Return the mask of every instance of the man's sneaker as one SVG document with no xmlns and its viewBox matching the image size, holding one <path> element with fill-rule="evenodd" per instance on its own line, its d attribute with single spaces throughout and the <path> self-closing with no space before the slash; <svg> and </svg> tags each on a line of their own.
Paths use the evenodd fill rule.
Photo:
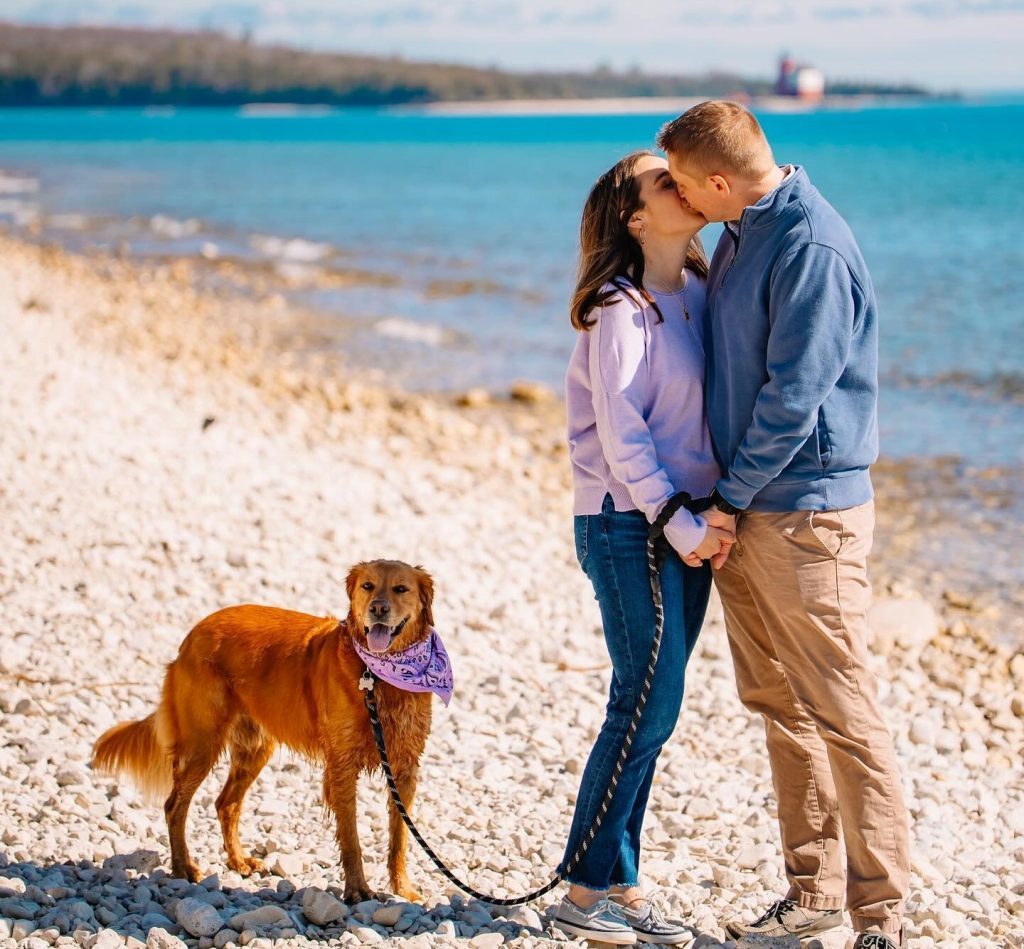
<svg viewBox="0 0 1024 949">
<path fill-rule="evenodd" d="M 617 903 L 616 905 L 632 928 L 638 941 L 651 944 L 681 946 L 688 945 L 694 941 L 694 936 L 689 928 L 678 922 L 666 920 L 657 904 L 650 898 L 645 898 L 639 908 Z"/>
<path fill-rule="evenodd" d="M 580 908 L 566 896 L 561 901 L 556 910 L 552 924 L 565 933 L 581 938 L 620 945 L 631 945 L 637 941 L 637 936 L 632 927 L 621 912 L 621 908 L 606 898 L 599 899 L 594 905 L 587 909 Z"/>
<path fill-rule="evenodd" d="M 764 914 L 751 924 L 732 922 L 725 925 L 725 932 L 734 939 L 739 939 L 745 936 L 776 936 L 795 935 L 800 939 L 830 930 L 843 924 L 843 910 L 814 910 L 801 907 L 791 900 L 784 899 L 775 902 Z"/>
<path fill-rule="evenodd" d="M 877 932 L 862 932 L 858 934 L 853 949 L 903 949 L 907 945 L 905 928 L 898 934 L 885 934 Z"/>
</svg>

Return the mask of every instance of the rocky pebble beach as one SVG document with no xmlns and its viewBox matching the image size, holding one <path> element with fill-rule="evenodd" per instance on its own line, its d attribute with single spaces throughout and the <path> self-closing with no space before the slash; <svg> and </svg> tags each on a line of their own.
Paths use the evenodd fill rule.
<svg viewBox="0 0 1024 949">
<path fill-rule="evenodd" d="M 0 949 L 79 945 L 88 949 L 219 949 L 390 943 L 403 949 L 442 945 L 535 947 L 566 940 L 548 925 L 559 890 L 533 905 L 502 910 L 463 896 L 410 844 L 412 879 L 425 896 L 421 906 L 387 896 L 356 905 L 343 904 L 332 823 L 320 804 L 318 768 L 280 751 L 247 797 L 242 840 L 265 860 L 270 874 L 245 879 L 225 870 L 213 801 L 227 773 L 221 763 L 194 799 L 188 833 L 193 855 L 210 873 L 199 885 L 170 877 L 162 807 L 88 766 L 92 741 L 116 721 L 144 716 L 156 705 L 164 667 L 191 626 L 221 606 L 253 601 L 321 614 L 345 614 L 344 573 L 358 559 L 392 557 L 423 564 L 436 579 L 435 619 L 454 662 L 456 696 L 448 710 L 437 704 L 414 813 L 424 833 L 460 877 L 497 896 L 515 895 L 547 881 L 561 853 L 585 756 L 602 720 L 609 668 L 592 591 L 573 558 L 568 465 L 557 400 L 527 385 L 511 400 L 470 392 L 457 401 L 368 385 L 336 354 L 309 354 L 301 335 L 315 321 L 276 296 L 197 290 L 182 267 L 75 254 L 0 237 Z M 909 944 L 915 947 L 1024 947 L 1024 654 L 972 621 L 972 612 L 928 584 L 891 535 L 906 510 L 888 511 L 885 479 L 879 482 L 879 551 L 873 627 L 881 695 L 900 755 L 914 830 Z M 693 929 L 698 947 L 729 946 L 722 923 L 751 915 L 785 889 L 762 725 L 737 701 L 720 609 L 714 601 L 691 667 L 683 716 L 663 755 L 645 827 L 644 882 Z M 376 776 L 359 786 L 360 833 L 371 884 L 385 887 L 386 791 Z M 822 939 L 825 949 L 839 949 L 853 937 L 849 930 Z"/>
</svg>

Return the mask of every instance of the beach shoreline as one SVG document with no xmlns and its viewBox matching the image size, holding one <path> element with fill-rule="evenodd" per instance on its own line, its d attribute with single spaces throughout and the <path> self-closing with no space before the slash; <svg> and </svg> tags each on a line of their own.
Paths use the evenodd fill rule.
<svg viewBox="0 0 1024 949">
<path fill-rule="evenodd" d="M 128 945 L 155 924 L 192 949 L 214 946 L 189 933 L 177 910 L 184 895 L 219 901 L 226 948 L 237 944 L 232 915 L 277 901 L 293 924 L 252 928 L 245 941 L 279 939 L 281 947 L 393 940 L 412 949 L 488 937 L 473 945 L 547 946 L 546 905 L 498 914 L 456 896 L 416 850 L 410 852 L 414 881 L 427 895 L 423 911 L 364 906 L 323 927 L 302 916 L 302 892 L 339 883 L 330 829 L 319 820 L 317 770 L 286 755 L 275 758 L 249 799 L 243 834 L 276 871 L 268 879 L 244 881 L 223 870 L 209 780 L 197 797 L 189 833 L 197 858 L 220 876 L 202 888 L 165 877 L 166 842 L 161 810 L 87 767 L 90 742 L 110 723 L 152 710 L 162 671 L 187 629 L 206 613 L 235 602 L 264 602 L 320 614 L 345 610 L 344 572 L 363 557 L 392 556 L 424 564 L 437 579 L 436 617 L 457 669 L 452 709 L 437 709 L 417 805 L 433 840 L 483 890 L 522 892 L 555 866 L 586 749 L 601 719 L 607 672 L 596 606 L 572 552 L 569 471 L 561 400 L 544 387 L 522 385 L 512 397 L 414 394 L 370 383 L 339 351 L 310 348 L 322 315 L 295 307 L 279 295 L 195 286 L 190 266 L 78 254 L 0 234 L 0 425 L 0 518 L 10 533 L 0 552 L 0 713 L 0 795 L 8 809 L 0 855 L 0 948 L 39 930 L 84 946 Z M 1017 776 L 1024 745 L 1024 658 L 997 635 L 1018 602 L 997 581 L 972 600 L 940 558 L 924 563 L 914 531 L 953 540 L 943 506 L 921 507 L 921 484 L 954 482 L 960 469 L 954 461 L 928 472 L 883 463 L 878 469 L 879 547 L 875 562 L 875 668 L 904 771 L 915 834 L 910 916 L 914 947 L 1024 946 L 1024 793 Z M 736 700 L 720 608 L 713 604 L 690 671 L 684 716 L 664 753 L 645 833 L 645 877 L 713 946 L 725 946 L 722 919 L 751 913 L 783 885 L 761 725 Z M 382 784 L 370 780 L 360 790 L 360 825 L 371 881 L 382 884 L 386 819 Z M 121 890 L 147 886 L 151 919 Z M 979 473 L 975 507 L 999 494 Z"/>
</svg>

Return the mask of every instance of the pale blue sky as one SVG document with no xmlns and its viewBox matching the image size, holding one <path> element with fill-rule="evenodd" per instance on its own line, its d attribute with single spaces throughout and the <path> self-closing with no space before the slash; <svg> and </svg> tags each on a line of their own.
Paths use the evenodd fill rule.
<svg viewBox="0 0 1024 949">
<path fill-rule="evenodd" d="M 607 0 L 263 0 L 0 0 L 0 18 L 46 23 L 96 22 L 187 27 L 205 26 L 237 31 L 249 26 L 257 39 L 306 46 L 517 68 L 588 68 L 598 63 L 684 73 L 720 68 L 751 75 L 772 75 L 778 53 L 785 48 L 837 78 L 917 81 L 932 87 L 967 90 L 1024 89 L 1024 0 L 708 0 L 700 5 L 684 0 L 651 0 L 626 4 Z"/>
</svg>

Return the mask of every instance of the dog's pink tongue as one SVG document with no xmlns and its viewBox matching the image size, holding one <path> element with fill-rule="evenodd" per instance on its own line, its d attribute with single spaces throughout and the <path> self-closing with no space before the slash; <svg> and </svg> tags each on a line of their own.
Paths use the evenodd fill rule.
<svg viewBox="0 0 1024 949">
<path fill-rule="evenodd" d="M 367 637 L 368 646 L 371 651 L 380 653 L 386 651 L 391 642 L 391 628 L 383 624 L 374 624 L 369 630 Z"/>
</svg>

